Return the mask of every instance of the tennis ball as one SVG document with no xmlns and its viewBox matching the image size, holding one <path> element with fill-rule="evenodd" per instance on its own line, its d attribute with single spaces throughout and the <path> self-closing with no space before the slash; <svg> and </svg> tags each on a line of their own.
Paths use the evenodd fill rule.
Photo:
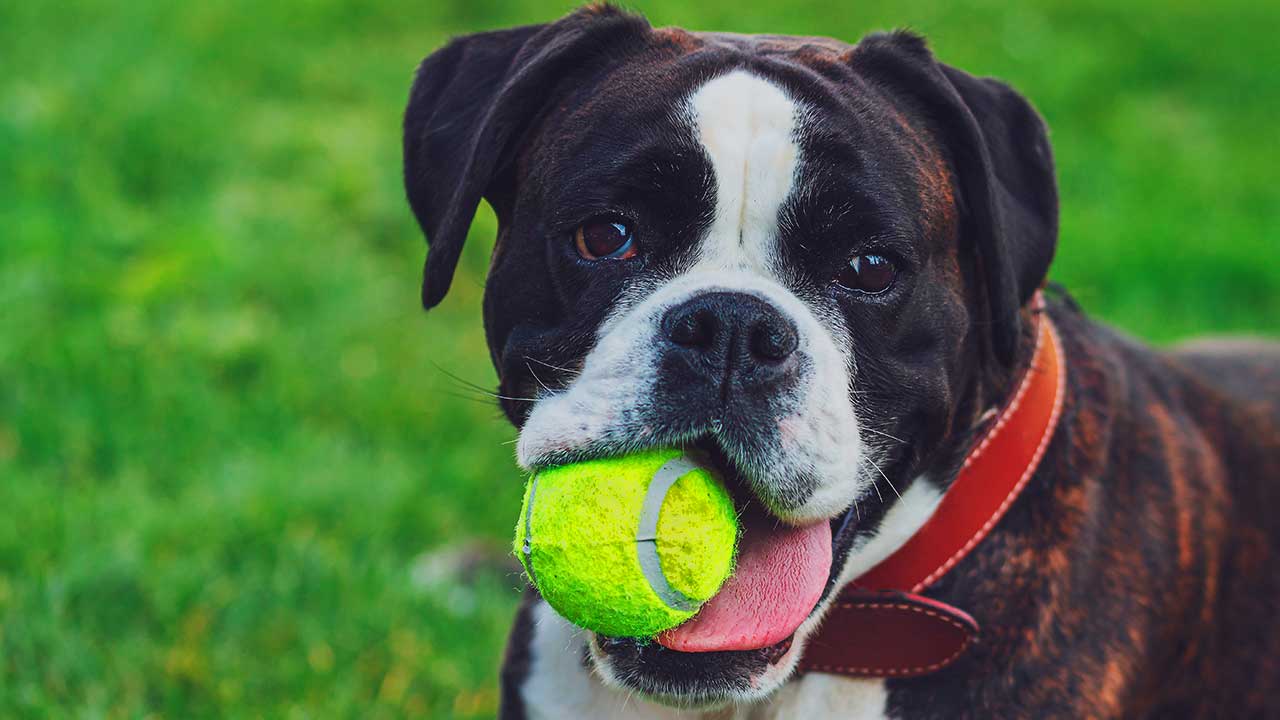
<svg viewBox="0 0 1280 720">
<path fill-rule="evenodd" d="M 732 570 L 739 526 L 730 496 L 710 472 L 694 464 L 678 450 L 660 449 L 609 459 L 599 459 L 541 470 L 528 481 L 513 549 L 542 596 L 560 615 L 575 624 L 611 637 L 648 638 L 688 620 L 717 592 Z"/>
</svg>

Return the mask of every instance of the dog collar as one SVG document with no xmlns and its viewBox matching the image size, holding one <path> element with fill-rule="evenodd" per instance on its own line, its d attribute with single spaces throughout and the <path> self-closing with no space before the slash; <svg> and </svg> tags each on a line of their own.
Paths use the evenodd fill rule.
<svg viewBox="0 0 1280 720">
<path fill-rule="evenodd" d="M 955 662 L 979 637 L 979 626 L 967 612 L 920 594 L 957 564 L 983 540 L 1016 499 L 1038 467 L 1056 427 L 1063 403 L 1066 370 L 1058 334 L 1038 297 L 1037 339 L 1032 358 L 1010 400 L 966 457 L 959 472 L 928 521 L 894 553 L 844 587 L 830 607 L 821 626 L 806 645 L 799 672 L 820 672 L 856 677 L 912 677 L 931 673 Z"/>
</svg>

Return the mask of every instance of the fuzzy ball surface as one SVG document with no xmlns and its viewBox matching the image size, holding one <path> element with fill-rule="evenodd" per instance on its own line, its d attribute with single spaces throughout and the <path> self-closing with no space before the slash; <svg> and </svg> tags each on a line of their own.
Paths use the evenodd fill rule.
<svg viewBox="0 0 1280 720">
<path fill-rule="evenodd" d="M 694 464 L 678 450 L 661 448 L 616 458 L 599 459 L 541 470 L 528 482 L 513 549 L 544 599 L 569 622 L 607 636 L 649 638 L 689 620 L 706 600 L 713 596 L 732 572 L 738 534 L 737 516 L 728 492 L 712 473 Z"/>
</svg>

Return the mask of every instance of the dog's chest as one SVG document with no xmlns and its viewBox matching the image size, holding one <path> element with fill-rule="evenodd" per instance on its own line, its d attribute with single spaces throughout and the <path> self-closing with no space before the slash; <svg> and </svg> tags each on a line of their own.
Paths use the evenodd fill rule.
<svg viewBox="0 0 1280 720">
<path fill-rule="evenodd" d="M 854 720 L 881 720 L 887 718 L 887 695 L 884 681 L 875 679 L 853 679 L 829 675 L 815 674 L 796 679 L 784 686 L 770 701 L 754 707 L 739 709 L 725 716 L 743 720 L 782 720 L 786 718 L 798 718 L 821 720 L 838 718 Z"/>
<path fill-rule="evenodd" d="M 768 699 L 756 704 L 730 707 L 715 711 L 682 711 L 647 702 L 635 695 L 607 687 L 584 661 L 584 635 L 557 616 L 544 602 L 534 606 L 529 671 L 520 691 L 527 720 L 547 720 L 577 717 L 604 720 L 782 720 L 786 718 L 800 718 L 804 720 L 881 720 L 887 717 L 887 695 L 884 682 L 879 680 L 858 680 L 818 674 L 805 676 L 789 682 Z"/>
</svg>

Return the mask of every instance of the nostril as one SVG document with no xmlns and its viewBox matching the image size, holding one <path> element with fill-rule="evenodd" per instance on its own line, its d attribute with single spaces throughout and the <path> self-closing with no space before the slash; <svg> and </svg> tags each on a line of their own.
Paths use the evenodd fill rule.
<svg viewBox="0 0 1280 720">
<path fill-rule="evenodd" d="M 707 347 L 712 344 L 717 331 L 718 322 L 713 311 L 704 307 L 690 309 L 680 309 L 667 315 L 663 322 L 665 333 L 673 343 L 688 347 Z"/>
<path fill-rule="evenodd" d="M 786 359 L 798 348 L 798 335 L 793 325 L 780 317 L 759 321 L 752 329 L 749 342 L 751 353 L 760 359 L 777 362 Z"/>
</svg>

